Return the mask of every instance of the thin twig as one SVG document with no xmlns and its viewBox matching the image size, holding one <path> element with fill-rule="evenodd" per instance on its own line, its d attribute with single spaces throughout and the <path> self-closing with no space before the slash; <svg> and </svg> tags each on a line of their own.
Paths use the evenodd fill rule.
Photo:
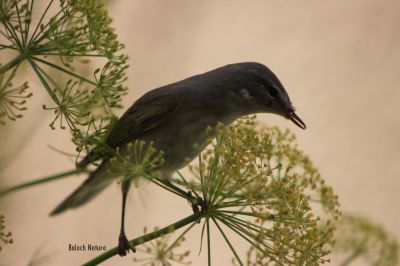
<svg viewBox="0 0 400 266">
<path fill-rule="evenodd" d="M 57 180 L 61 178 L 74 175 L 85 172 L 89 172 L 87 170 L 83 169 L 76 169 L 68 171 L 53 175 L 42 178 L 37 179 L 23 183 L 16 185 L 6 189 L 0 191 L 0 196 L 3 196 L 12 192 L 16 191 L 29 187 L 34 186 L 52 181 Z"/>
<path fill-rule="evenodd" d="M 129 246 L 134 247 L 147 242 L 172 232 L 173 231 L 181 228 L 187 225 L 196 221 L 202 217 L 202 213 L 195 213 L 177 222 L 158 230 L 129 241 Z M 97 265 L 105 261 L 118 254 L 118 247 L 114 247 L 106 252 L 81 265 L 84 266 L 90 266 Z"/>
</svg>

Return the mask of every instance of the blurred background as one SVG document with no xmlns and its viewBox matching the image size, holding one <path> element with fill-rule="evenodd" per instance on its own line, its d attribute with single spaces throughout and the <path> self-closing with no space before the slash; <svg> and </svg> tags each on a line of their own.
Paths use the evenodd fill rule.
<svg viewBox="0 0 400 266">
<path fill-rule="evenodd" d="M 308 128 L 304 131 L 289 122 L 272 115 L 259 115 L 260 120 L 267 124 L 290 128 L 296 134 L 299 145 L 312 159 L 339 197 L 343 211 L 364 215 L 385 226 L 391 235 L 400 239 L 400 177 L 400 110 L 400 33 L 400 2 L 395 0 L 277 1 L 264 0 L 242 1 L 237 0 L 201 1 L 173 0 L 120 0 L 107 4 L 120 40 L 126 45 L 126 52 L 130 58 L 129 81 L 129 94 L 123 100 L 126 109 L 142 94 L 152 89 L 226 64 L 244 61 L 257 61 L 270 67 L 282 81 Z M 49 265 L 78 265 L 96 256 L 98 252 L 68 252 L 68 244 L 92 243 L 112 248 L 117 244 L 120 219 L 120 193 L 117 185 L 111 187 L 88 205 L 53 218 L 48 217 L 49 212 L 86 178 L 82 175 L 54 182 L 10 195 L 4 201 L 7 227 L 13 232 L 15 244 L 6 246 L 0 257 L 0 262 L 6 265 L 26 265 L 37 250 L 49 259 Z M 16 184 L 30 179 L 49 175 L 74 168 L 74 160 L 53 150 L 49 146 L 65 151 L 74 152 L 68 132 L 53 131 L 48 127 L 53 115 L 41 109 L 41 103 L 48 102 L 37 80 L 32 80 L 31 85 L 34 96 L 30 101 L 26 117 L 10 125 L 16 130 L 1 140 L 2 150 L 12 150 L 26 144 L 16 157 L 10 152 L 2 160 L 4 180 L 9 184 Z M 190 214 L 191 210 L 186 201 L 176 198 L 156 187 L 150 185 L 131 192 L 127 216 L 127 237 L 133 238 L 141 234 L 144 227 L 164 226 Z M 205 249 L 198 257 L 201 226 L 197 226 L 196 232 L 190 234 L 183 250 L 191 249 L 193 265 L 205 265 L 207 256 Z M 230 265 L 232 256 L 229 249 L 216 233 L 213 248 L 213 265 Z M 114 257 L 103 265 L 136 265 L 131 254 L 126 258 Z"/>
</svg>

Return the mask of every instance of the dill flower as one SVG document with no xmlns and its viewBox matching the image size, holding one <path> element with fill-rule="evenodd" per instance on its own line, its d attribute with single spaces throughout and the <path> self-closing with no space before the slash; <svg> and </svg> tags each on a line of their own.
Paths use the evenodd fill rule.
<svg viewBox="0 0 400 266">
<path fill-rule="evenodd" d="M 362 259 L 365 265 L 378 266 L 393 266 L 398 265 L 400 248 L 398 242 L 380 225 L 374 223 L 363 217 L 352 215 L 343 215 L 337 223 L 337 232 L 335 235 L 336 244 L 334 249 L 334 253 L 346 257 L 340 265 L 348 265 L 355 260 Z"/>
<path fill-rule="evenodd" d="M 26 93 L 29 87 L 27 81 L 21 85 L 14 87 L 11 80 L 15 77 L 16 68 L 10 75 L 6 74 L 0 74 L 0 124 L 5 124 L 4 118 L 7 118 L 11 120 L 15 120 L 22 117 L 21 111 L 26 111 L 25 103 L 26 105 L 26 100 L 32 96 L 32 93 Z"/>
<path fill-rule="evenodd" d="M 197 181 L 188 182 L 183 176 L 177 182 L 192 190 L 205 200 L 205 220 L 202 233 L 214 223 L 234 255 L 235 264 L 244 265 L 244 261 L 236 250 L 224 231 L 228 229 L 237 234 L 250 245 L 246 258 L 247 265 L 265 265 L 271 263 L 282 265 L 318 265 L 329 260 L 325 257 L 329 254 L 333 241 L 334 221 L 340 214 L 338 201 L 331 188 L 325 184 L 317 170 L 306 155 L 298 149 L 294 141 L 294 135 L 287 131 L 282 131 L 275 127 L 269 128 L 265 127 L 258 128 L 252 116 L 229 126 L 218 125 L 215 129 L 216 137 L 211 146 L 200 155 L 198 164 L 189 168 Z M 321 204 L 327 219 L 322 219 L 314 214 L 315 210 Z"/>
<path fill-rule="evenodd" d="M 52 128 L 71 129 L 74 143 L 81 143 L 85 140 L 99 140 L 98 135 L 102 135 L 103 129 L 113 116 L 113 110 L 121 107 L 121 97 L 127 93 L 126 80 L 127 56 L 122 53 L 124 46 L 118 41 L 115 31 L 111 26 L 112 21 L 103 5 L 95 0 L 71 0 L 49 1 L 43 10 L 33 12 L 38 6 L 35 0 L 22 1 L 16 0 L 5 0 L 0 3 L 0 31 L 3 38 L 0 43 L 0 53 L 10 51 L 18 54 L 14 59 L 0 66 L 0 76 L 3 77 L 7 72 L 12 71 L 12 76 L 18 74 L 18 66 L 24 62 L 28 62 L 52 101 L 52 105 L 44 106 L 45 110 L 53 111 L 55 115 L 49 126 Z M 21 87 L 11 90 L 4 90 L 8 85 L 2 85 L 0 92 L 0 121 L 4 122 L 2 118 L 7 117 L 12 120 L 21 116 L 17 111 L 24 110 L 23 104 L 30 94 L 23 94 L 29 85 L 25 82 Z M 101 66 L 88 71 L 80 71 L 83 65 L 90 70 L 89 59 L 96 59 L 96 64 Z M 83 146 L 77 146 L 77 150 L 85 150 L 94 144 L 88 143 Z M 82 138 L 83 132 L 95 136 Z M 34 19 L 33 14 L 40 14 Z M 15 98 L 22 98 L 17 102 Z M 66 80 L 65 85 L 61 84 Z"/>
<path fill-rule="evenodd" d="M 142 245 L 135 250 L 139 253 L 137 254 L 141 253 L 144 255 L 133 258 L 134 262 L 137 262 L 144 266 L 171 266 L 176 264 L 183 265 L 190 265 L 191 263 L 188 259 L 190 255 L 190 251 L 186 251 L 180 252 L 176 250 L 181 247 L 185 240 L 184 234 L 188 231 L 187 230 L 177 238 L 171 243 L 172 234 L 167 234 L 160 237 L 148 243 Z M 147 228 L 144 228 L 144 234 L 147 234 Z M 155 228 L 154 231 L 158 230 L 158 228 Z"/>
</svg>

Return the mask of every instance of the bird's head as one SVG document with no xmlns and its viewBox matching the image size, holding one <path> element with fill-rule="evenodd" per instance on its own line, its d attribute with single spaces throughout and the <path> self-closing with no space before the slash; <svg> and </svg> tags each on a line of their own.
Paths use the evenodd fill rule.
<svg viewBox="0 0 400 266">
<path fill-rule="evenodd" d="M 242 106 L 250 113 L 261 113 L 266 112 L 280 115 L 290 120 L 302 129 L 306 128 L 305 124 L 295 112 L 295 110 L 284 87 L 274 73 L 264 65 L 257 63 L 249 62 L 251 63 L 239 63 L 226 66 L 228 71 L 234 75 L 227 75 L 226 77 L 230 76 L 230 88 L 233 88 L 236 100 Z"/>
</svg>

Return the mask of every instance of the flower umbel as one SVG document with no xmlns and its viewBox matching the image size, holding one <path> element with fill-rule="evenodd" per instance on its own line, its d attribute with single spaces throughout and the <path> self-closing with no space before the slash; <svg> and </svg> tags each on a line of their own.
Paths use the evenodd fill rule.
<svg viewBox="0 0 400 266">
<path fill-rule="evenodd" d="M 121 107 L 119 104 L 121 96 L 125 95 L 127 92 L 127 88 L 123 85 L 126 80 L 125 70 L 127 67 L 125 64 L 127 58 L 123 54 L 118 60 L 114 60 L 110 61 L 106 64 L 102 70 L 99 69 L 95 71 L 95 75 L 101 73 L 96 77 L 97 85 L 93 92 L 95 96 L 93 98 L 95 101 L 97 96 L 96 104 L 98 105 L 101 98 L 100 105 L 103 101 L 106 106 L 111 107 Z"/>
<path fill-rule="evenodd" d="M 76 151 L 80 154 L 81 152 L 85 152 L 89 155 L 91 160 L 95 161 L 101 158 L 105 158 L 110 157 L 113 153 L 112 149 L 104 142 L 109 133 L 117 121 L 117 118 L 114 116 L 107 119 L 109 120 L 105 120 L 96 121 L 95 119 L 91 119 L 88 123 L 86 128 L 82 129 L 77 129 L 73 131 L 73 141 L 76 146 Z M 104 121 L 105 126 L 103 125 L 103 121 Z"/>
<path fill-rule="evenodd" d="M 244 265 L 243 261 L 226 234 L 223 228 L 228 228 L 243 238 L 250 246 L 247 256 L 247 265 L 265 265 L 271 263 L 282 265 L 318 265 L 327 261 L 326 256 L 331 248 L 333 228 L 332 223 L 339 214 L 337 198 L 333 193 L 326 193 L 332 189 L 325 185 L 317 170 L 311 163 L 307 156 L 300 151 L 294 143 L 294 136 L 287 131 L 283 132 L 277 128 L 266 128 L 256 129 L 253 118 L 248 118 L 230 126 L 219 125 L 215 130 L 216 138 L 211 144 L 211 148 L 203 152 L 199 159 L 199 165 L 191 168 L 192 172 L 197 178 L 197 182 L 188 182 L 182 177 L 182 181 L 176 181 L 182 184 L 202 195 L 207 207 L 205 214 L 206 221 L 203 226 L 203 233 L 213 223 L 224 238 L 235 257 L 234 262 Z M 324 222 L 313 213 L 313 201 L 320 202 L 327 216 Z M 207 233 L 208 242 L 210 237 Z"/>
<path fill-rule="evenodd" d="M 172 234 L 163 235 L 157 239 L 152 241 L 147 244 L 144 244 L 137 248 L 137 252 L 143 253 L 148 256 L 139 256 L 134 258 L 134 261 L 139 263 L 143 266 L 171 266 L 176 264 L 183 265 L 190 265 L 191 263 L 188 259 L 190 255 L 190 251 L 178 252 L 177 249 L 179 249 L 185 240 L 184 235 L 188 230 L 186 230 L 174 242 L 170 244 L 170 241 Z M 144 234 L 147 234 L 147 230 L 145 227 Z M 156 227 L 155 231 L 159 229 Z"/>
<path fill-rule="evenodd" d="M 400 248 L 398 242 L 388 234 L 383 227 L 374 223 L 363 217 L 351 215 L 343 215 L 336 225 L 338 229 L 335 238 L 336 243 L 334 251 L 337 254 L 346 254 L 347 258 L 339 265 L 345 266 L 358 259 L 363 259 L 364 265 L 379 266 L 393 266 L 398 265 Z"/>
<path fill-rule="evenodd" d="M 20 10 L 19 11 L 21 14 L 26 9 L 26 5 L 22 5 L 20 4 L 23 1 L 19 0 L 10 0 L 6 1 L 0 1 L 0 21 L 4 23 L 7 22 L 14 23 L 18 23 L 18 15 L 16 7 L 17 5 L 21 5 Z M 24 18 L 23 14 L 20 18 Z"/>
<path fill-rule="evenodd" d="M 153 142 L 146 143 L 145 141 L 137 140 L 132 143 L 128 143 L 125 147 L 121 149 L 117 148 L 114 153 L 113 157 L 111 158 L 112 170 L 110 170 L 111 174 L 115 175 L 119 175 L 123 176 L 121 182 L 126 181 L 134 177 L 143 177 L 149 180 L 157 179 L 159 177 L 156 169 L 161 166 L 164 162 L 164 156 L 163 151 L 157 151 L 153 146 Z"/>
<path fill-rule="evenodd" d="M 0 124 L 5 124 L 4 118 L 7 118 L 11 120 L 15 120 L 22 117 L 22 113 L 21 115 L 20 112 L 26 110 L 25 104 L 27 99 L 31 97 L 33 93 L 26 93 L 28 87 L 28 83 L 26 82 L 19 86 L 13 87 L 12 80 L 15 76 L 17 68 L 14 68 L 8 76 L 8 73 L 4 74 L 0 74 Z"/>
<path fill-rule="evenodd" d="M 54 129 L 57 123 L 61 129 L 69 127 L 75 135 L 77 131 L 92 132 L 88 127 L 90 122 L 96 126 L 100 131 L 113 116 L 113 109 L 121 107 L 121 97 L 127 93 L 127 87 L 123 84 L 126 80 L 127 56 L 121 53 L 124 46 L 117 40 L 117 36 L 111 25 L 112 21 L 104 7 L 96 0 L 54 0 L 48 1 L 43 10 L 35 10 L 40 7 L 35 0 L 20 1 L 16 0 L 5 0 L 0 2 L 0 34 L 3 38 L 0 42 L 0 52 L 10 52 L 17 55 L 13 60 L 0 66 L 0 76 L 11 70 L 14 76 L 18 65 L 24 62 L 28 62 L 53 102 L 53 106 L 44 109 L 54 111 L 55 117 L 49 126 Z M 6 116 L 13 120 L 21 115 L 15 111 L 23 110 L 22 102 L 14 101 L 8 101 L 0 115 L 0 119 Z M 8 99 L 16 93 L 20 93 L 20 98 L 28 85 L 24 84 L 20 89 L 10 92 L 6 96 L 0 95 L 2 101 Z M 82 67 L 90 68 L 89 59 L 95 59 L 96 64 L 101 66 L 88 71 L 81 71 Z M 92 140 L 97 138 L 95 137 L 84 139 Z M 66 87 L 62 85 L 66 81 Z"/>
<path fill-rule="evenodd" d="M 76 89 L 78 82 L 70 80 L 66 84 L 65 89 L 61 90 L 58 88 L 53 89 L 54 95 L 60 94 L 59 101 L 60 105 L 53 107 L 48 107 L 45 105 L 43 105 L 43 109 L 48 110 L 54 110 L 55 116 L 54 120 L 50 124 L 51 129 L 55 129 L 54 123 L 59 120 L 59 126 L 62 130 L 66 128 L 64 122 L 65 121 L 70 128 L 76 130 L 78 125 L 84 125 L 88 124 L 81 119 L 86 117 L 90 114 L 85 110 L 86 102 L 90 96 L 84 91 L 82 92 Z"/>
</svg>

